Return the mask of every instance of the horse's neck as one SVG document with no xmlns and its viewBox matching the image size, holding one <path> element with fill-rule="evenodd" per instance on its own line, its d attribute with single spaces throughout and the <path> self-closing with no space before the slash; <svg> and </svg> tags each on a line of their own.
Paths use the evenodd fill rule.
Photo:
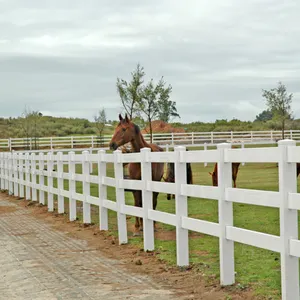
<svg viewBox="0 0 300 300">
<path fill-rule="evenodd" d="M 137 134 L 135 138 L 131 141 L 131 145 L 132 145 L 133 152 L 140 152 L 141 149 L 147 147 L 147 148 L 151 148 L 149 144 L 145 141 L 141 133 L 140 133 L 138 134 Z"/>
</svg>

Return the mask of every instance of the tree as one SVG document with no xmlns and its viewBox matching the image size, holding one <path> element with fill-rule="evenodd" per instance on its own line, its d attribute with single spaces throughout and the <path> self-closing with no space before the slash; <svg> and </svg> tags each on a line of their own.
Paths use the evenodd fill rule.
<svg viewBox="0 0 300 300">
<path fill-rule="evenodd" d="M 101 146 L 103 146 L 103 132 L 105 127 L 106 121 L 106 113 L 104 108 L 103 108 L 99 110 L 98 115 L 96 115 L 94 116 L 95 126 L 99 135 L 99 141 Z"/>
<path fill-rule="evenodd" d="M 268 91 L 269 90 L 263 90 L 263 92 L 262 96 L 266 99 L 266 103 L 268 108 L 281 123 L 282 135 L 282 139 L 284 139 L 285 124 L 287 119 L 291 119 L 291 113 L 292 115 L 291 106 L 293 95 L 294 94 L 287 94 L 286 86 L 280 82 L 279 81 L 277 88 L 274 88 Z"/>
<path fill-rule="evenodd" d="M 22 133 L 25 137 L 26 138 L 27 148 L 32 148 L 32 138 L 34 138 L 34 149 L 38 149 L 37 141 L 39 136 L 40 126 L 40 119 L 42 115 L 39 111 L 31 111 L 29 107 L 28 109 L 25 105 L 25 108 L 21 116 L 20 123 L 22 131 Z"/>
<path fill-rule="evenodd" d="M 145 75 L 144 68 L 139 65 L 141 64 L 137 64 L 136 70 L 134 70 L 131 74 L 132 78 L 130 82 L 125 81 L 127 80 L 117 78 L 117 84 L 116 82 L 117 90 L 121 99 L 122 105 L 125 111 L 130 118 L 131 120 L 134 116 L 138 115 L 137 107 L 139 100 L 140 102 L 142 92 L 143 78 Z"/>
<path fill-rule="evenodd" d="M 149 122 L 150 138 L 152 144 L 152 121 L 159 116 L 160 112 L 160 103 L 165 102 L 165 99 L 169 100 L 169 95 L 172 89 L 172 86 L 165 87 L 165 82 L 162 77 L 156 86 L 154 83 L 152 78 L 149 83 L 144 87 L 143 91 L 142 96 L 139 102 L 139 109 L 143 112 L 146 117 L 148 124 Z"/>
<path fill-rule="evenodd" d="M 267 110 L 263 110 L 258 116 L 257 114 L 255 121 L 260 121 L 265 122 L 271 120 L 272 120 L 273 116 L 272 110 L 271 112 L 268 108 Z"/>
<path fill-rule="evenodd" d="M 163 87 L 160 94 L 160 98 L 158 102 L 158 118 L 163 121 L 167 123 L 170 121 L 171 117 L 180 117 L 180 116 L 177 112 L 176 106 L 176 102 L 174 101 L 169 100 L 171 92 L 172 92 L 172 86 L 170 85 L 166 88 Z"/>
</svg>

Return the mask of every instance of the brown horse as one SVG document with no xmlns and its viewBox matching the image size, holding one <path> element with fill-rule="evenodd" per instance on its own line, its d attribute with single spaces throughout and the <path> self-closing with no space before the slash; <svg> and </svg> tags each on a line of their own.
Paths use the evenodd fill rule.
<svg viewBox="0 0 300 300">
<path fill-rule="evenodd" d="M 167 163 L 167 173 L 166 178 L 163 178 L 165 182 L 175 183 L 175 167 L 174 163 Z M 187 162 L 186 171 L 187 177 L 186 175 L 187 184 L 193 184 L 193 177 L 191 165 L 192 164 L 188 163 Z M 167 194 L 167 200 L 170 200 L 171 198 L 171 194 Z M 175 195 L 172 195 L 172 197 L 173 199 Z"/>
<path fill-rule="evenodd" d="M 232 177 L 234 188 L 236 188 L 236 180 L 240 164 L 241 163 L 232 163 Z M 218 186 L 218 173 L 217 162 L 214 167 L 214 171 L 208 173 L 212 176 L 212 180 L 213 186 Z"/>
<path fill-rule="evenodd" d="M 111 150 L 115 150 L 119 147 L 127 143 L 131 143 L 132 152 L 140 152 L 141 149 L 146 147 L 151 149 L 152 153 L 153 152 L 163 151 L 163 149 L 155 144 L 151 144 L 146 142 L 143 137 L 138 126 L 135 124 L 125 115 L 124 120 L 120 113 L 119 118 L 120 121 L 116 128 L 112 138 L 109 145 Z M 141 163 L 129 163 L 128 166 L 129 178 L 136 180 L 141 180 Z M 164 163 L 152 163 L 152 181 L 161 181 L 163 176 L 164 168 Z M 134 198 L 135 206 L 142 207 L 142 194 L 140 190 L 132 190 Z M 134 235 L 139 235 L 139 233 L 142 229 L 143 225 L 143 219 L 136 216 L 135 229 Z M 155 211 L 157 204 L 158 192 L 153 192 L 153 208 Z"/>
<path fill-rule="evenodd" d="M 240 164 L 241 163 L 232 163 L 232 179 L 234 184 L 234 188 L 236 188 L 236 182 L 238 171 Z M 216 162 L 213 173 L 212 171 L 208 173 L 212 176 L 212 180 L 213 186 L 218 186 L 218 177 L 217 164 Z M 297 163 L 296 173 L 296 177 L 298 177 L 300 173 L 300 163 Z"/>
</svg>

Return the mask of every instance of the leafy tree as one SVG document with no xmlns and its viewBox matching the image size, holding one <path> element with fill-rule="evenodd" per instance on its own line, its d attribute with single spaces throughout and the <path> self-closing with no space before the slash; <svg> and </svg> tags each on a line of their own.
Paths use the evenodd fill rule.
<svg viewBox="0 0 300 300">
<path fill-rule="evenodd" d="M 150 135 L 150 140 L 152 144 L 152 126 L 151 122 L 158 116 L 158 111 L 159 113 L 158 106 L 159 94 L 161 89 L 160 82 L 155 86 L 154 82 L 153 84 L 153 79 L 151 79 L 151 80 L 145 87 L 141 98 L 138 104 L 139 105 L 139 109 L 143 112 L 146 117 L 147 122 L 149 123 Z"/>
<path fill-rule="evenodd" d="M 103 108 L 99 110 L 98 115 L 96 115 L 94 116 L 95 126 L 99 135 L 100 146 L 101 145 L 103 145 L 103 132 L 105 127 L 106 121 L 106 113 L 104 108 Z"/>
<path fill-rule="evenodd" d="M 130 82 L 125 81 L 127 80 L 117 78 L 117 84 L 116 82 L 117 90 L 121 99 L 122 105 L 125 111 L 130 118 L 131 119 L 136 115 L 138 114 L 137 107 L 138 102 L 140 101 L 142 92 L 143 78 L 145 75 L 144 68 L 139 65 L 141 64 L 137 64 L 137 66 L 135 70 L 131 73 L 132 78 Z"/>
<path fill-rule="evenodd" d="M 161 88 L 160 94 L 160 98 L 158 102 L 158 118 L 163 121 L 167 123 L 169 122 L 172 117 L 180 117 L 180 116 L 177 112 L 176 106 L 176 102 L 174 101 L 168 100 L 170 99 L 170 95 L 172 91 L 172 86 L 170 85 L 166 88 L 164 87 L 165 83 L 164 82 Z"/>
<path fill-rule="evenodd" d="M 271 120 L 272 120 L 273 116 L 272 110 L 271 112 L 268 108 L 267 110 L 263 110 L 258 116 L 257 114 L 255 121 L 261 121 L 265 122 Z"/>
<path fill-rule="evenodd" d="M 291 106 L 293 95 L 294 94 L 287 94 L 286 86 L 280 82 L 279 82 L 277 87 L 270 90 L 263 90 L 263 92 L 262 96 L 266 99 L 266 103 L 268 108 L 281 123 L 282 137 L 282 139 L 284 139 L 284 135 L 286 120 L 291 118 L 292 111 L 291 110 Z"/>
<path fill-rule="evenodd" d="M 160 110 L 161 103 L 169 99 L 169 95 L 172 89 L 172 86 L 165 87 L 165 82 L 162 77 L 156 85 L 154 83 L 152 78 L 149 83 L 144 87 L 143 91 L 142 96 L 138 104 L 138 106 L 141 111 L 145 116 L 148 123 L 149 123 L 150 137 L 152 143 L 152 121 L 158 117 L 161 111 Z"/>
</svg>

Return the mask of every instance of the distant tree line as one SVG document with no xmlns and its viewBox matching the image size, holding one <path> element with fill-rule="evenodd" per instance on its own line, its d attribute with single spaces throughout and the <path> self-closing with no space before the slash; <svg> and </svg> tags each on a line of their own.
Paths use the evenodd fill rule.
<svg viewBox="0 0 300 300">
<path fill-rule="evenodd" d="M 254 121 L 242 121 L 235 118 L 231 120 L 223 119 L 212 122 L 201 122 L 201 121 L 189 123 L 172 122 L 179 117 L 176 107 L 176 102 L 169 99 L 172 89 L 171 85 L 167 85 L 162 76 L 156 84 L 152 78 L 148 83 L 144 82 L 145 73 L 143 68 L 138 64 L 136 68 L 131 74 L 131 79 L 128 83 L 126 80 L 117 78 L 117 90 L 120 97 L 123 109 L 141 128 L 145 128 L 148 124 L 151 125 L 151 121 L 158 119 L 167 122 L 171 122 L 174 127 L 182 127 L 188 132 L 230 131 L 261 130 L 282 130 L 282 136 L 284 139 L 284 129 L 300 129 L 300 120 L 293 119 L 291 106 L 292 102 L 293 94 L 288 94 L 285 85 L 279 82 L 277 87 L 269 90 L 262 90 L 262 96 L 266 104 L 266 109 L 257 115 Z M 97 141 L 99 146 L 103 145 L 103 136 L 112 134 L 114 127 L 118 122 L 117 120 L 107 120 L 105 108 L 101 108 L 93 117 L 93 122 L 83 118 L 61 118 L 49 116 L 43 116 L 41 112 L 37 111 L 33 111 L 26 106 L 20 117 L 16 118 L 0 118 L 0 138 L 18 137 L 23 138 L 26 143 L 28 148 L 38 149 L 39 139 L 46 136 L 94 135 L 98 137 Z M 113 126 L 106 126 L 107 122 Z M 152 129 L 150 125 L 150 132 L 152 135 Z"/>
</svg>

